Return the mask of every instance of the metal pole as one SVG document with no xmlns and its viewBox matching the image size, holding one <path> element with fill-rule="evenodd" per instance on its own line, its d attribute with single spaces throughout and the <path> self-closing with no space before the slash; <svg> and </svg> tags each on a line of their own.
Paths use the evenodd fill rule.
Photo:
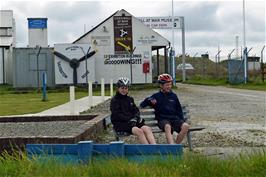
<svg viewBox="0 0 266 177">
<path fill-rule="evenodd" d="M 45 72 L 43 74 L 43 97 L 42 101 L 47 101 L 46 86 L 47 88 L 47 76 Z"/>
<path fill-rule="evenodd" d="M 243 45 L 244 51 L 243 55 L 244 63 L 244 81 L 245 85 L 247 81 L 247 56 L 245 54 L 246 47 L 246 43 L 245 28 L 245 0 L 243 0 Z"/>
<path fill-rule="evenodd" d="M 239 36 L 236 36 L 236 50 L 235 48 L 236 52 L 235 54 L 237 55 L 235 55 L 237 60 L 239 58 L 238 47 Z"/>
<path fill-rule="evenodd" d="M 3 46 L 2 51 L 2 57 L 3 63 L 2 61 L 3 67 L 3 84 L 5 84 L 5 76 L 6 78 L 5 73 L 5 61 L 4 63 L 5 58 L 4 51 L 5 51 Z"/>
<path fill-rule="evenodd" d="M 133 77 L 132 64 L 132 56 L 136 48 L 135 46 L 132 51 L 128 51 L 128 52 L 130 55 L 130 74 L 131 84 L 133 84 Z"/>
<path fill-rule="evenodd" d="M 182 23 L 182 63 L 183 65 L 182 70 L 183 82 L 187 81 L 186 80 L 186 76 L 185 63 L 185 28 L 184 17 L 181 17 Z"/>
<path fill-rule="evenodd" d="M 130 74 L 131 84 L 133 84 L 133 79 L 132 66 L 132 52 L 130 55 Z"/>
<path fill-rule="evenodd" d="M 215 56 L 216 68 L 216 77 L 218 77 L 218 55 L 220 54 L 221 50 L 219 50 L 219 45 L 218 48 L 218 52 Z"/>
<path fill-rule="evenodd" d="M 39 81 L 40 83 L 39 79 L 40 81 L 39 76 L 39 56 L 41 49 L 41 47 L 39 47 L 39 49 L 37 53 L 37 83 L 38 93 L 39 91 L 40 87 L 39 89 L 40 84 Z M 38 49 L 38 46 L 35 47 Z"/>
<path fill-rule="evenodd" d="M 265 45 L 264 45 L 261 51 L 261 63 L 263 63 L 263 52 L 265 48 Z"/>
<path fill-rule="evenodd" d="M 173 81 L 173 85 L 176 85 L 176 81 L 175 70 L 175 56 L 174 52 L 175 54 L 174 50 L 175 52 L 174 45 L 175 47 L 174 34 L 174 4 L 173 0 L 172 1 L 172 51 L 171 55 L 172 59 L 172 73 Z"/>
<path fill-rule="evenodd" d="M 228 55 L 228 59 L 231 59 L 231 54 L 233 53 L 235 49 L 233 49 Z"/>
</svg>

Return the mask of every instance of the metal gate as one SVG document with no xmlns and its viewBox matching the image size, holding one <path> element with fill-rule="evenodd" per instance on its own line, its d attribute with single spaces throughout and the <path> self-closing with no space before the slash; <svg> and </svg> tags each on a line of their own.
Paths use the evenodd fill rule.
<svg viewBox="0 0 266 177">
<path fill-rule="evenodd" d="M 235 84 L 244 83 L 244 60 L 230 59 L 228 61 L 228 80 L 230 84 Z"/>
</svg>

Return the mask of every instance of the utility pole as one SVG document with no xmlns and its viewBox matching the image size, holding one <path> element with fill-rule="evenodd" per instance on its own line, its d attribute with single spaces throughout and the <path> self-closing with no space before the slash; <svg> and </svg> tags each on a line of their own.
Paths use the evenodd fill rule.
<svg viewBox="0 0 266 177">
<path fill-rule="evenodd" d="M 182 65 L 183 63 L 182 72 L 182 81 L 185 82 L 186 80 L 186 76 L 185 61 L 185 26 L 184 17 L 181 17 L 182 23 L 181 22 L 182 28 Z"/>
<path fill-rule="evenodd" d="M 175 51 L 174 46 L 175 46 L 174 42 L 175 44 L 174 37 L 174 4 L 173 0 L 172 1 L 172 51 L 171 49 L 172 53 L 171 51 L 172 63 L 172 73 L 173 81 L 173 85 L 176 85 L 176 81 L 175 70 Z"/>
<path fill-rule="evenodd" d="M 215 56 L 215 61 L 216 59 L 215 63 L 216 61 L 216 76 L 218 79 L 218 57 L 221 51 L 219 48 L 219 45 L 218 48 L 218 52 Z"/>
<path fill-rule="evenodd" d="M 244 82 L 246 85 L 247 81 L 247 54 L 246 50 L 247 52 L 246 45 L 246 41 L 245 26 L 245 0 L 243 0 L 243 49 L 244 53 L 243 51 L 244 68 Z"/>
</svg>

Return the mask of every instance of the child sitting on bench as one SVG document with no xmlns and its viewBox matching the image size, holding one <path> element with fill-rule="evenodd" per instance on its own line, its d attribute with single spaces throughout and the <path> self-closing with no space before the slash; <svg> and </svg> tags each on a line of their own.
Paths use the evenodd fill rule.
<svg viewBox="0 0 266 177">
<path fill-rule="evenodd" d="M 160 91 L 145 99 L 140 105 L 141 109 L 147 106 L 151 106 L 155 111 L 155 118 L 158 122 L 158 124 L 159 128 L 165 132 L 166 138 L 168 143 L 170 144 L 174 144 L 173 136 L 172 135 L 173 131 L 176 131 L 178 134 L 175 143 L 180 144 L 187 133 L 189 128 L 189 125 L 185 122 L 181 105 L 178 98 L 176 94 L 172 92 L 171 87 L 172 89 L 172 81 L 173 81 L 172 77 L 168 74 L 161 74 L 158 78 L 158 82 L 160 85 Z"/>
<path fill-rule="evenodd" d="M 111 114 L 111 121 L 116 132 L 126 132 L 137 136 L 140 143 L 143 144 L 156 144 L 151 128 L 145 125 L 144 119 L 140 118 L 140 114 L 139 110 L 136 105 L 135 106 L 134 100 L 132 97 L 128 96 L 128 88 L 130 84 L 129 79 L 124 77 L 122 77 L 118 79 L 117 84 L 117 90 L 116 95 L 112 98 L 110 106 Z"/>
</svg>

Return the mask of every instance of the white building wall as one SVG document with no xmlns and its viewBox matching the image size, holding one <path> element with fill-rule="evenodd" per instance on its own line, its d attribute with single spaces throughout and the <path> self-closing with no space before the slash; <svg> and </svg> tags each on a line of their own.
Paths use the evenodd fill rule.
<svg viewBox="0 0 266 177">
<path fill-rule="evenodd" d="M 33 48 L 37 46 L 37 45 L 42 47 L 44 48 L 48 47 L 48 43 L 47 28 L 47 23 L 48 19 L 46 18 L 28 18 L 28 43 L 30 48 Z"/>
<path fill-rule="evenodd" d="M 93 49 L 99 51 L 93 56 L 95 59 L 95 81 L 100 82 L 101 78 L 105 78 L 105 83 L 109 83 L 111 78 L 115 81 L 120 77 L 126 77 L 130 78 L 130 64 L 106 64 L 105 62 L 110 56 L 114 55 L 114 31 L 113 16 L 95 29 L 74 43 L 90 43 Z M 133 54 L 138 57 L 132 59 L 138 59 L 136 64 L 132 64 L 132 70 L 133 78 L 132 76 L 133 83 L 145 83 L 145 75 L 143 72 L 143 61 L 150 62 L 150 72 L 146 75 L 147 83 L 152 83 L 152 59 L 151 61 L 152 53 L 152 46 L 168 46 L 168 41 L 157 33 L 143 24 L 136 18 L 132 16 L 132 29 L 133 47 L 137 47 L 136 48 Z M 123 12 L 126 16 L 130 16 L 130 14 L 123 10 L 120 10 L 115 16 L 122 16 Z M 117 60 L 126 60 L 131 58 L 127 56 L 125 54 L 125 58 L 121 57 L 109 59 L 114 61 Z"/>
<path fill-rule="evenodd" d="M 15 47 L 16 43 L 16 30 L 15 21 L 13 17 L 13 11 L 11 10 L 0 10 L 0 84 L 7 83 L 11 83 L 12 79 L 11 80 L 8 78 L 12 78 L 12 53 L 12 48 Z"/>
<path fill-rule="evenodd" d="M 29 47 L 32 48 L 36 47 L 36 45 L 38 45 L 42 47 L 48 47 L 48 42 L 47 29 L 29 29 Z"/>
</svg>

